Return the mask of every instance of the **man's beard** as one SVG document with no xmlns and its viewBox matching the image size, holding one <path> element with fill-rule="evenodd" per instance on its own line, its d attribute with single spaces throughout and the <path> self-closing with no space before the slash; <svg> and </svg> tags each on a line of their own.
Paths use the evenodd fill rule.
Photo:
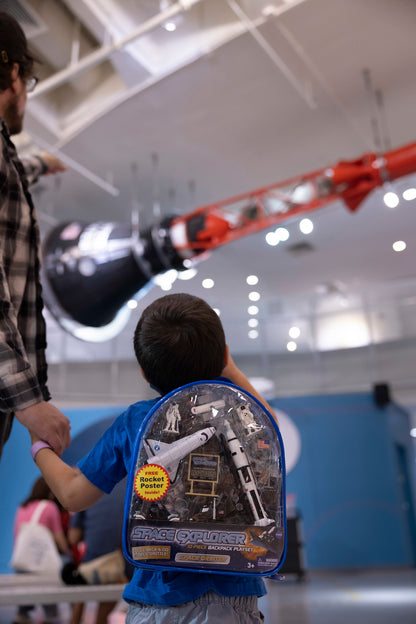
<svg viewBox="0 0 416 624">
<path fill-rule="evenodd" d="M 23 115 L 19 113 L 17 99 L 10 101 L 3 115 L 11 135 L 19 134 L 22 130 L 23 126 Z"/>
</svg>

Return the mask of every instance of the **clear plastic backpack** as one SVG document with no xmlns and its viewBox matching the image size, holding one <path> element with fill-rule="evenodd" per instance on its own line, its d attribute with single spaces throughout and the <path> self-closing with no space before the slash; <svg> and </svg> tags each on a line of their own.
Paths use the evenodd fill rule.
<svg viewBox="0 0 416 624">
<path fill-rule="evenodd" d="M 283 562 L 286 547 L 285 472 L 283 443 L 275 420 L 255 397 L 229 382 L 217 380 L 192 383 L 173 391 L 158 402 L 146 417 L 138 433 L 127 486 L 123 532 L 124 555 L 135 566 L 154 569 L 200 571 L 230 574 L 269 575 L 275 574 Z"/>
</svg>

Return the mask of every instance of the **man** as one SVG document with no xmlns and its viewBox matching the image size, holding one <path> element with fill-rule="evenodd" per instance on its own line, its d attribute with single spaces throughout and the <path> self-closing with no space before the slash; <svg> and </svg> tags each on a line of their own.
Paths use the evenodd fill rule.
<svg viewBox="0 0 416 624">
<path fill-rule="evenodd" d="M 50 398 L 47 386 L 47 366 L 45 357 L 46 339 L 45 323 L 42 314 L 43 307 L 39 274 L 39 232 L 35 210 L 28 188 L 28 183 L 36 180 L 39 175 L 61 171 L 66 169 L 59 160 L 48 154 L 28 159 L 23 163 L 18 157 L 10 136 L 19 133 L 22 129 L 28 91 L 33 90 L 37 81 L 33 74 L 34 59 L 29 52 L 25 35 L 16 20 L 4 12 L 0 12 L 0 458 L 3 447 L 9 436 L 14 415 L 25 426 L 51 445 L 56 452 L 60 455 L 70 442 L 70 421 L 55 407 L 47 402 Z"/>
</svg>

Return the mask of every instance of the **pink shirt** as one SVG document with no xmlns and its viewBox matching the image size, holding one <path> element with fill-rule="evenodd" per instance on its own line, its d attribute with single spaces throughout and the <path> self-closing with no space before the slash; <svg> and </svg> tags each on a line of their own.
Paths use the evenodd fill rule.
<svg viewBox="0 0 416 624">
<path fill-rule="evenodd" d="M 52 501 L 46 501 L 46 505 L 40 516 L 39 523 L 45 526 L 54 534 L 63 531 L 60 513 L 57 505 Z M 41 501 L 34 501 L 23 507 L 19 507 L 16 513 L 14 525 L 14 537 L 15 539 L 22 523 L 28 522 L 31 518 L 36 508 Z"/>
</svg>

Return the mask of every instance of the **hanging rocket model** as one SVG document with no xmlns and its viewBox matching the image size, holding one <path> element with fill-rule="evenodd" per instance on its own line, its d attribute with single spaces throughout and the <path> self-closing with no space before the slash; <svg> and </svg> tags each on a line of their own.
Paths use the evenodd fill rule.
<svg viewBox="0 0 416 624">
<path fill-rule="evenodd" d="M 101 328 L 110 324 L 127 301 L 148 288 L 153 277 L 170 269 L 185 270 L 202 254 L 233 241 L 310 212 L 341 199 L 354 213 L 369 193 L 386 182 L 416 172 L 416 142 L 383 154 L 367 153 L 355 160 L 339 162 L 335 165 L 276 184 L 258 189 L 197 209 L 191 213 L 179 216 L 169 216 L 141 232 L 130 224 L 73 222 L 61 224 L 50 232 L 44 246 L 43 278 L 45 303 L 63 328 L 72 332 L 68 320 L 87 327 Z"/>
</svg>

